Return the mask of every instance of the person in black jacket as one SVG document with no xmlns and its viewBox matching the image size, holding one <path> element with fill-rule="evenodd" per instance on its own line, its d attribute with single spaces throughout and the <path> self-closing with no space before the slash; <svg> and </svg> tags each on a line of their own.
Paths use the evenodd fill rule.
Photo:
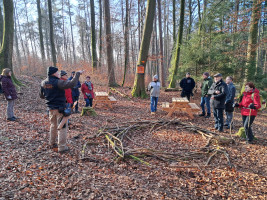
<svg viewBox="0 0 267 200">
<path fill-rule="evenodd" d="M 78 105 L 78 103 L 80 94 L 79 89 L 80 87 L 81 89 L 81 84 L 79 80 L 76 85 L 72 88 L 72 95 L 73 103 L 76 102 L 77 102 L 75 106 L 75 113 L 79 113 L 78 108 L 79 103 Z M 71 74 L 71 78 L 70 76 L 68 80 L 72 80 L 75 75 L 75 71 L 74 70 Z M 74 104 L 70 105 L 73 106 L 73 105 Z"/>
<path fill-rule="evenodd" d="M 187 98 L 190 102 L 190 96 L 194 94 L 192 92 L 195 86 L 195 82 L 193 78 L 190 77 L 190 73 L 188 73 L 190 72 L 186 73 L 186 77 L 181 80 L 180 83 L 180 87 L 182 88 L 181 97 L 187 97 Z"/>
<path fill-rule="evenodd" d="M 60 74 L 57 68 L 52 66 L 48 67 L 47 72 L 48 77 L 44 80 L 43 80 L 41 84 L 41 88 L 40 97 L 46 100 L 46 103 L 49 110 L 50 130 L 50 134 L 49 145 L 52 147 L 56 147 L 56 138 L 58 133 L 58 152 L 62 153 L 68 151 L 69 149 L 66 144 L 67 144 L 67 137 L 68 121 L 63 128 L 58 131 L 57 130 L 58 125 L 63 118 L 63 112 L 66 107 L 65 89 L 72 88 L 77 85 L 80 75 L 84 72 L 82 71 L 77 72 L 75 76 L 71 81 L 69 80 L 65 81 L 60 79 Z"/>
<path fill-rule="evenodd" d="M 219 73 L 214 75 L 214 79 L 215 81 L 212 85 L 208 92 L 208 94 L 211 94 L 211 104 L 213 108 L 214 117 L 215 121 L 215 129 L 216 129 L 221 132 L 223 132 L 223 124 L 224 126 L 223 119 L 223 114 L 225 107 L 226 95 L 227 97 L 228 89 L 227 85 L 222 79 L 222 74 Z"/>
</svg>

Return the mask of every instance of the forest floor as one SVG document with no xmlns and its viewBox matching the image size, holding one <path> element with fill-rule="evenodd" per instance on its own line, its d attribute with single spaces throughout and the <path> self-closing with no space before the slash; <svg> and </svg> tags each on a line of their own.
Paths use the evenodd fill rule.
<svg viewBox="0 0 267 200">
<path fill-rule="evenodd" d="M 48 144 L 49 122 L 44 101 L 38 97 L 40 78 L 23 76 L 21 78 L 28 87 L 22 89 L 16 104 L 15 113 L 19 120 L 15 122 L 7 122 L 5 116 L 6 102 L 1 95 L 0 98 L 0 199 L 150 199 L 267 199 L 267 134 L 266 112 L 257 116 L 253 126 L 253 130 L 257 138 L 254 144 L 245 144 L 244 139 L 234 136 L 235 143 L 220 147 L 227 151 L 234 167 L 230 167 L 225 157 L 219 154 L 214 157 L 207 166 L 208 154 L 198 159 L 179 161 L 169 161 L 158 159 L 154 157 L 142 157 L 141 159 L 149 163 L 148 165 L 129 158 L 123 159 L 116 159 L 117 157 L 104 136 L 92 138 L 103 126 L 114 127 L 133 121 L 162 120 L 166 118 L 166 113 L 159 110 L 155 116 L 150 116 L 149 100 L 125 98 L 115 93 L 112 94 L 118 101 L 112 109 L 96 108 L 97 116 L 93 117 L 72 114 L 68 134 L 68 144 L 71 152 L 64 154 L 59 154 L 56 149 L 49 149 Z M 171 153 L 185 153 L 204 147 L 207 141 L 200 134 L 173 125 L 154 131 L 137 131 L 126 139 L 127 145 L 133 148 L 144 148 L 155 149 Z M 190 120 L 185 114 L 176 113 L 173 117 L 185 123 L 192 124 L 213 131 L 214 118 L 206 119 L 200 117 Z M 159 108 L 161 103 L 166 101 L 171 102 L 171 98 L 179 96 L 180 92 L 162 92 L 159 101 Z M 237 110 L 235 118 L 234 134 L 241 126 L 241 116 Z M 81 159 L 83 146 L 88 143 L 85 154 L 89 159 Z M 95 84 L 95 91 L 107 91 L 106 87 Z M 130 88 L 117 88 L 124 93 L 130 95 Z M 199 95 L 195 95 L 193 101 L 199 105 Z M 228 129 L 222 135 L 230 137 Z M 84 105 L 84 100 L 80 97 L 80 105 Z"/>
</svg>

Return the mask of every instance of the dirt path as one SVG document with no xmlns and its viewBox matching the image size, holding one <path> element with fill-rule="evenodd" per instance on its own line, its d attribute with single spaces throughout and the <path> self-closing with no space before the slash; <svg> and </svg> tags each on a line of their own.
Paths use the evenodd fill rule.
<svg viewBox="0 0 267 200">
<path fill-rule="evenodd" d="M 191 164 L 187 162 L 167 162 L 148 157 L 143 159 L 151 164 L 151 167 L 130 159 L 123 161 L 116 161 L 114 152 L 109 148 L 104 137 L 89 139 L 93 135 L 103 126 L 115 126 L 127 121 L 140 120 L 152 120 L 161 119 L 167 116 L 165 112 L 159 111 L 157 115 L 152 117 L 149 111 L 149 100 L 131 99 L 123 98 L 115 94 L 113 95 L 119 100 L 112 110 L 97 108 L 96 111 L 98 115 L 94 117 L 81 117 L 76 114 L 72 115 L 68 139 L 71 150 L 68 154 L 58 154 L 56 149 L 48 149 L 48 138 L 49 124 L 44 101 L 38 98 L 40 78 L 23 77 L 29 86 L 22 89 L 23 94 L 17 102 L 16 115 L 21 118 L 16 122 L 7 122 L 5 118 L 6 103 L 0 96 L 0 156 L 1 160 L 0 171 L 0 199 L 254 199 L 266 199 L 267 171 L 267 138 L 266 133 L 267 127 L 266 116 L 260 115 L 256 118 L 253 128 L 257 138 L 254 145 L 246 145 L 241 138 L 234 138 L 236 143 L 225 147 L 230 156 L 235 168 L 229 168 L 225 158 L 219 156 L 213 159 L 208 167 L 203 167 L 207 159 L 190 161 L 200 167 L 186 168 L 180 168 Z M 174 127 L 145 134 L 140 131 L 131 136 L 132 144 L 129 140 L 129 145 L 156 149 L 170 152 L 185 151 L 203 147 L 207 141 L 201 135 Z M 191 121 L 183 114 L 175 114 L 174 116 L 184 122 L 191 122 L 195 125 L 212 130 L 213 124 L 213 119 L 208 120 L 198 117 Z M 88 141 L 95 144 L 89 145 L 86 154 L 94 159 L 88 160 L 80 160 L 83 145 Z M 177 92 L 166 93 L 162 91 L 160 101 L 171 101 L 171 97 L 178 96 Z M 234 133 L 241 125 L 241 115 L 236 112 Z M 119 90 L 130 95 L 130 89 L 124 88 Z M 95 85 L 97 91 L 106 90 L 104 87 Z M 200 97 L 196 96 L 193 101 L 198 102 Z M 81 98 L 79 103 L 84 104 Z M 229 137 L 229 133 L 223 134 Z"/>
</svg>

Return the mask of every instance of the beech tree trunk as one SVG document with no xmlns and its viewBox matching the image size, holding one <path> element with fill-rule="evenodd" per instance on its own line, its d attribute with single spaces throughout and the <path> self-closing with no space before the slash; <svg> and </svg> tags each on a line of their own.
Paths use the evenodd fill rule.
<svg viewBox="0 0 267 200">
<path fill-rule="evenodd" d="M 45 53 L 44 42 L 43 38 L 42 25 L 42 17 L 40 4 L 40 0 L 37 0 L 37 4 L 38 16 L 38 27 L 39 31 L 40 45 L 41 55 L 43 64 L 44 66 L 45 57 Z"/>
<path fill-rule="evenodd" d="M 52 55 L 53 64 L 56 68 L 57 59 L 56 58 L 56 52 L 54 40 L 53 24 L 52 8 L 52 5 L 51 0 L 48 0 L 48 6 L 49 14 L 50 34 L 51 51 Z"/>
<path fill-rule="evenodd" d="M 96 41 L 95 24 L 95 15 L 94 4 L 94 0 L 90 0 L 91 16 L 91 45 L 92 51 L 91 49 L 92 53 L 92 64 L 93 70 L 96 69 L 97 69 L 98 60 L 97 59 L 96 45 Z"/>
</svg>

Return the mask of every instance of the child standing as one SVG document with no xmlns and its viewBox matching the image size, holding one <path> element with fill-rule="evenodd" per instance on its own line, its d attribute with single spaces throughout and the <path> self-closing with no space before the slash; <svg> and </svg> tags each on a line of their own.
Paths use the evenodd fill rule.
<svg viewBox="0 0 267 200">
<path fill-rule="evenodd" d="M 151 114 L 154 115 L 157 110 L 158 96 L 159 98 L 160 90 L 160 82 L 158 80 L 158 75 L 154 75 L 152 83 L 151 81 L 148 87 L 148 91 L 150 91 L 151 108 Z"/>
</svg>

